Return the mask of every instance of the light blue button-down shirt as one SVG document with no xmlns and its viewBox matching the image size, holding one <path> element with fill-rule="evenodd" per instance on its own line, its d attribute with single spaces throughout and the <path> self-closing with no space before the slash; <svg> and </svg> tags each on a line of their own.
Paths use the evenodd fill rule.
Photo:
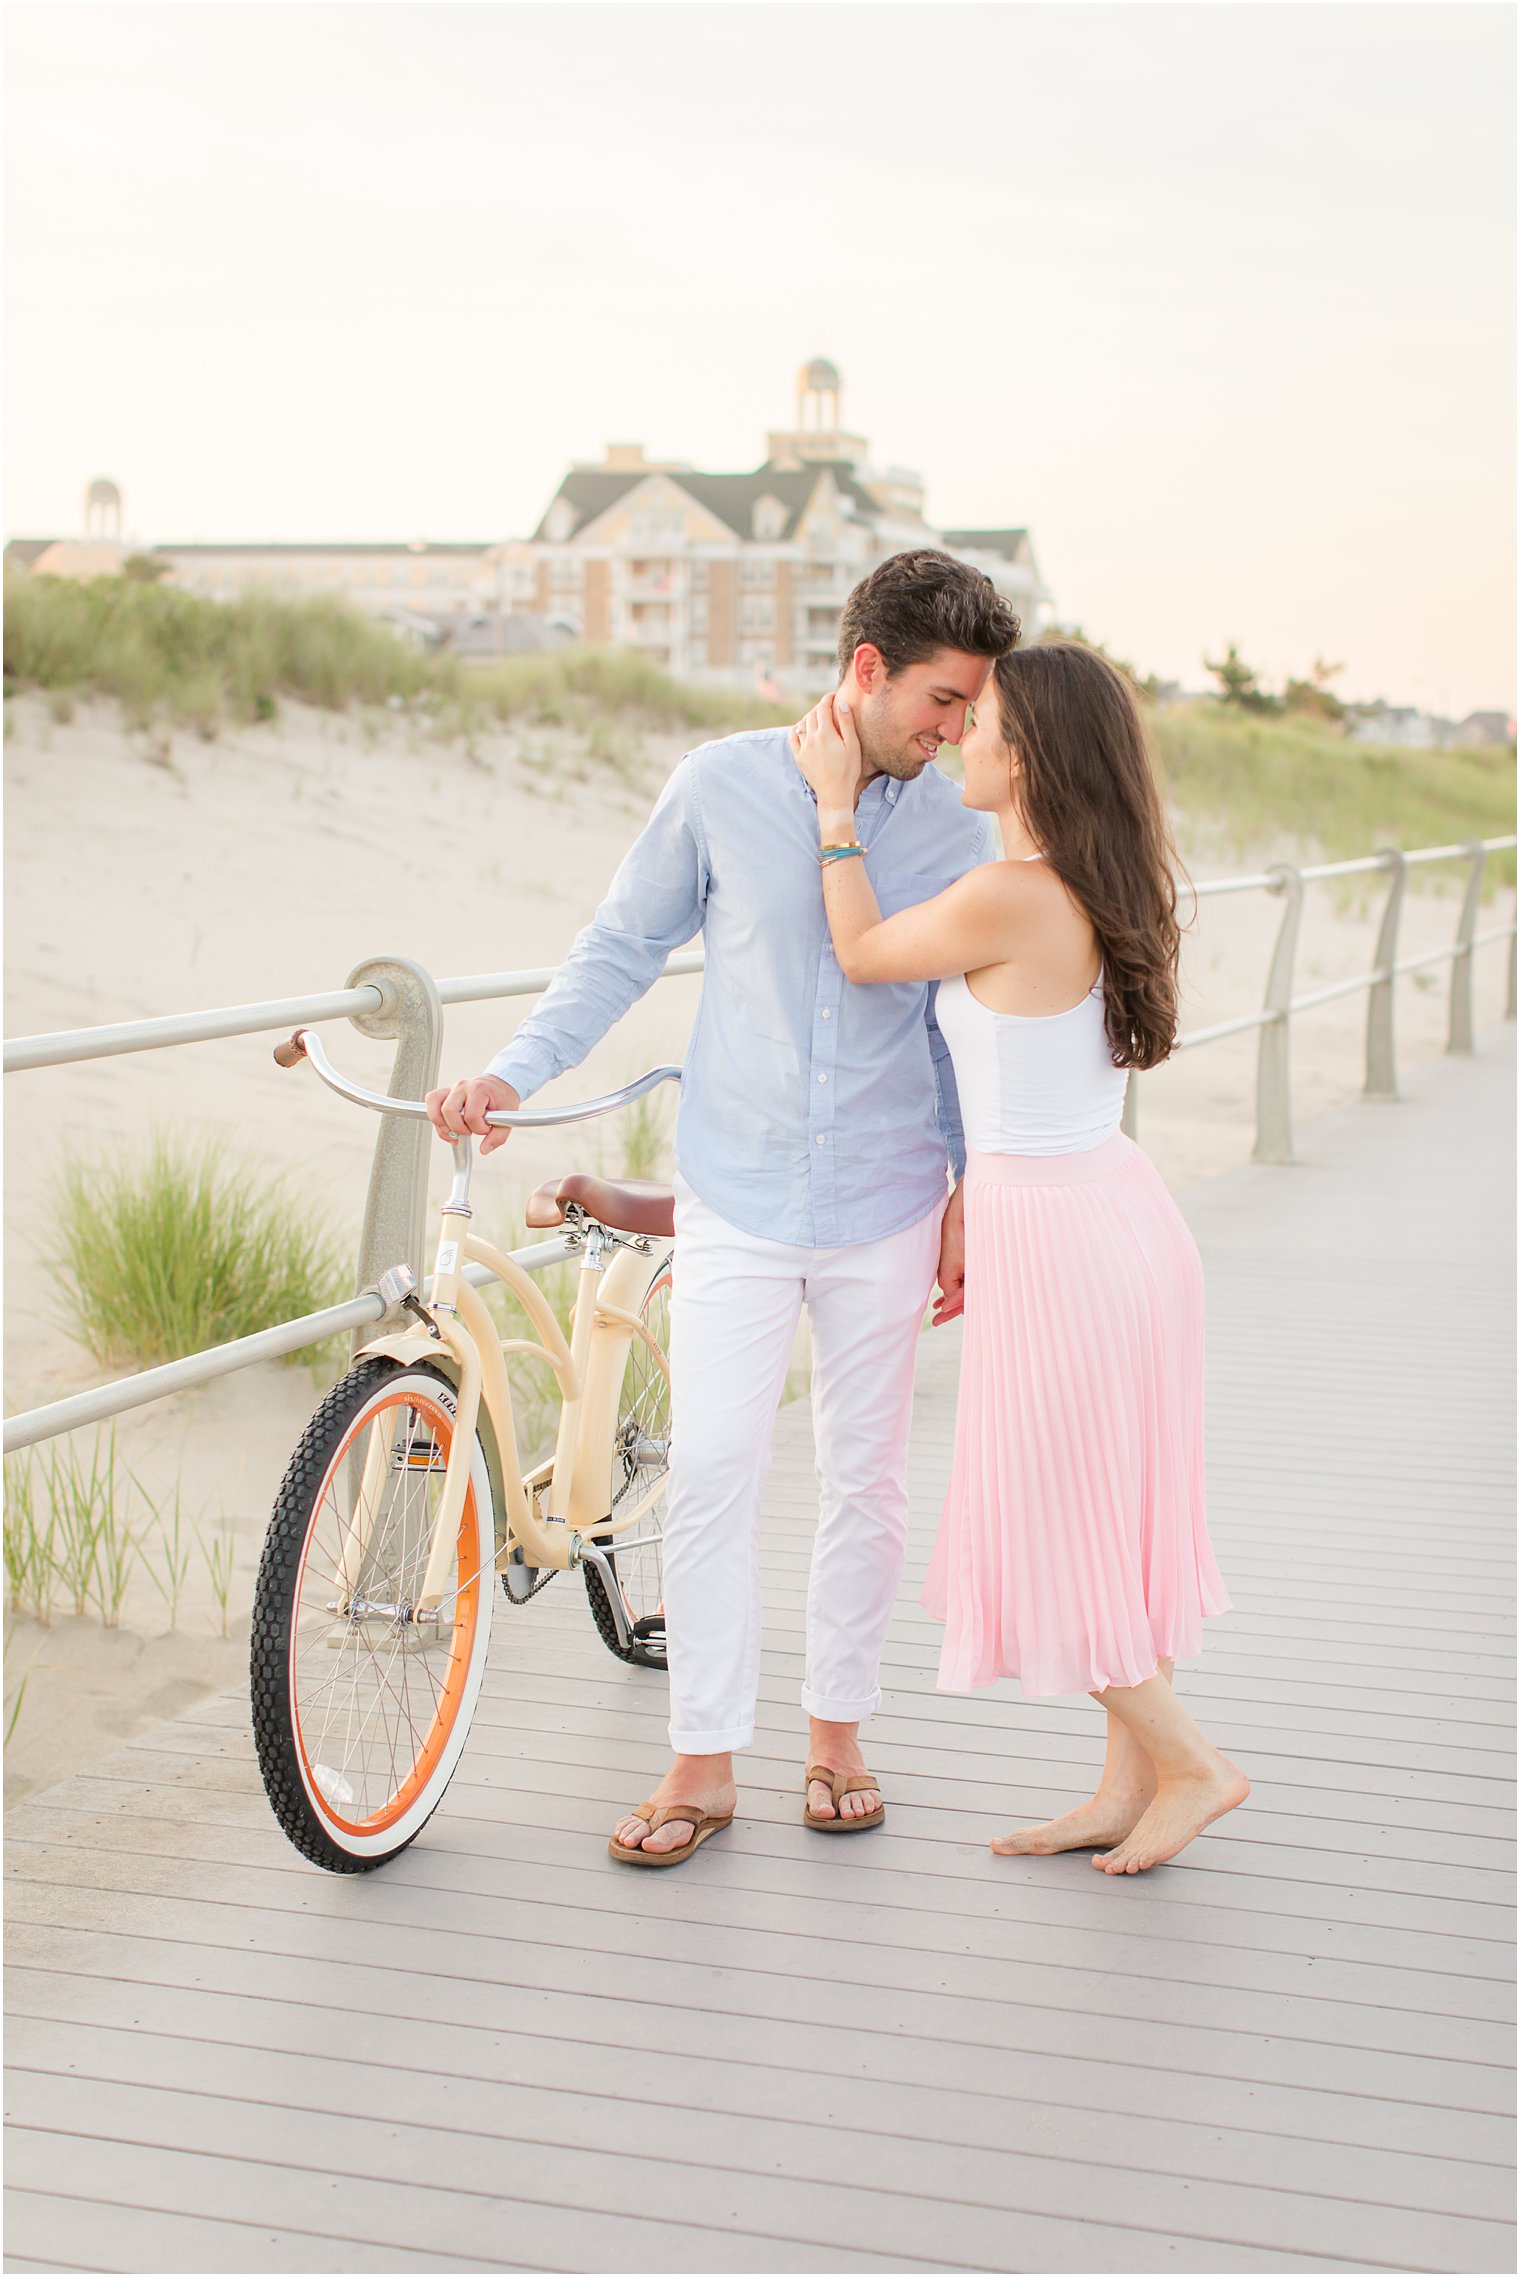
<svg viewBox="0 0 1520 2277">
<path fill-rule="evenodd" d="M 700 747 L 680 761 L 591 923 L 582 930 L 548 992 L 489 1068 L 524 1098 L 580 1061 L 658 977 L 669 954 L 701 932 L 707 954 L 701 999 L 685 1063 L 675 1149 L 680 1173 L 709 1208 L 744 1232 L 819 1249 L 874 1240 L 917 1223 L 945 1196 L 947 1159 L 959 1178 L 965 1149 L 950 1057 L 934 1017 L 934 988 L 920 983 L 849 983 L 834 956 L 821 893 L 816 803 L 780 729 L 745 733 Z M 931 764 L 913 783 L 873 778 L 856 807 L 856 829 L 884 915 L 932 897 L 996 851 L 990 822 L 964 808 L 954 783 Z"/>
</svg>

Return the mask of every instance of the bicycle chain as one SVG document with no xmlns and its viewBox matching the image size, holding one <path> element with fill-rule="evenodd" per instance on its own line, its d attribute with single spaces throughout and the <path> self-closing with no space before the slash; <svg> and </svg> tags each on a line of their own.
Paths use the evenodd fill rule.
<svg viewBox="0 0 1520 2277">
<path fill-rule="evenodd" d="M 506 1603 L 515 1610 L 521 1609 L 556 1577 L 558 1568 L 538 1568 L 538 1577 L 525 1596 L 515 1597 L 507 1589 L 507 1576 L 504 1571 L 501 1576 L 503 1597 Z"/>
</svg>

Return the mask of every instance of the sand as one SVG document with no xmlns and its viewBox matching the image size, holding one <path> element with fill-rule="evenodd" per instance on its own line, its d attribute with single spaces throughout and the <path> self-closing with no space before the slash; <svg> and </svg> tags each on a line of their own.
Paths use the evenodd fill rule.
<svg viewBox="0 0 1520 2277">
<path fill-rule="evenodd" d="M 655 736 L 624 770 L 597 764 L 563 731 L 501 733 L 470 754 L 407 731 L 297 710 L 271 726 L 225 733 L 214 743 L 176 734 L 166 752 L 122 731 L 112 706 L 86 706 L 66 725 L 27 698 L 13 700 L 5 760 L 7 829 L 6 1034 L 11 1036 L 339 988 L 364 956 L 405 953 L 441 978 L 554 963 L 591 911 L 683 743 Z M 272 1495 L 320 1387 L 304 1365 L 266 1365 L 120 1419 L 118 1451 L 160 1499 L 179 1481 L 186 1510 L 232 1535 L 236 1555 L 225 1637 L 204 1562 L 197 1557 L 173 1634 L 160 1596 L 139 1572 L 113 1633 L 89 1619 L 13 1623 L 6 1651 L 6 1698 L 28 1679 L 5 1767 L 12 1798 L 64 1777 L 208 1691 L 242 1683 L 253 1578 Z M 347 1243 L 357 1235 L 375 1126 L 301 1070 L 278 1071 L 262 1034 L 11 1076 L 6 1087 L 6 1400 L 14 1411 L 105 1378 L 70 1333 L 49 1258 L 48 1195 L 66 1151 L 88 1161 L 139 1146 L 154 1127 L 214 1139 L 251 1164 L 284 1166 Z M 1252 1140 L 1255 1037 L 1189 1052 L 1142 1081 L 1139 1135 L 1176 1191 L 1248 1159 Z M 1257 893 L 1204 903 L 1184 958 L 1185 1031 L 1258 1006 L 1281 907 Z M 663 981 L 545 1102 L 606 1090 L 654 1062 L 682 1057 L 700 982 Z M 1365 999 L 1355 996 L 1302 1017 L 1293 1038 L 1295 1111 L 1301 1123 L 1361 1091 Z M 475 1193 L 487 1231 L 515 1239 L 522 1197 L 541 1176 L 588 1162 L 619 1163 L 615 1133 L 520 1134 L 484 1168 Z M 1325 886 L 1308 895 L 1297 972 L 1303 990 L 1369 968 L 1378 908 L 1346 909 Z M 531 1006 L 523 999 L 449 1011 L 443 1073 L 478 1070 Z M 1446 972 L 1400 983 L 1399 1048 L 1408 1062 L 1444 1048 Z M 1402 948 L 1411 953 L 1450 941 L 1458 907 L 1451 888 L 1409 895 Z M 334 1025 L 327 1043 L 342 1065 L 384 1088 L 390 1049 Z M 1250 861 L 1193 837 L 1183 847 L 1198 877 L 1231 874 L 1292 846 L 1253 850 Z M 1503 1008 L 1503 950 L 1479 957 L 1480 1023 Z M 426 839 L 427 825 L 461 813 L 469 818 L 457 869 Z"/>
</svg>

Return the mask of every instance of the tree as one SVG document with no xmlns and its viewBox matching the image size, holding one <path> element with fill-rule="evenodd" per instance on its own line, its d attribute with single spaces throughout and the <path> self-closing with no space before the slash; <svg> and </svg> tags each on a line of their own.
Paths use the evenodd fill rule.
<svg viewBox="0 0 1520 2277">
<path fill-rule="evenodd" d="M 1053 642 L 1068 642 L 1087 647 L 1101 656 L 1128 679 L 1140 695 L 1149 701 L 1154 701 L 1160 692 L 1161 683 L 1155 674 L 1141 675 L 1134 665 L 1110 652 L 1104 643 L 1089 636 L 1078 626 L 1052 627 L 1041 633 L 1035 646 Z"/>
<path fill-rule="evenodd" d="M 1240 657 L 1237 643 L 1230 641 L 1224 659 L 1217 662 L 1204 658 L 1205 669 L 1220 682 L 1221 702 L 1258 713 L 1274 713 L 1283 710 L 1282 699 L 1271 696 L 1261 686 L 1257 672 Z"/>
<path fill-rule="evenodd" d="M 1331 664 L 1316 656 L 1307 680 L 1291 678 L 1285 684 L 1283 701 L 1288 711 L 1338 723 L 1345 717 L 1346 705 L 1330 691 L 1329 682 L 1344 669 L 1343 664 Z"/>
<path fill-rule="evenodd" d="M 150 554 L 135 551 L 126 557 L 122 564 L 122 576 L 135 581 L 154 584 L 169 574 L 170 564 Z"/>
</svg>

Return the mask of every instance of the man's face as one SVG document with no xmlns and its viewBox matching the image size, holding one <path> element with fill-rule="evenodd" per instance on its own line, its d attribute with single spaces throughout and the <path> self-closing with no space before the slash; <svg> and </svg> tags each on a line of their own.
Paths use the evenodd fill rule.
<svg viewBox="0 0 1520 2277">
<path fill-rule="evenodd" d="M 977 699 L 991 671 L 991 659 L 944 648 L 891 676 L 875 647 L 865 643 L 856 652 L 846 684 L 854 683 L 854 701 L 863 754 L 869 771 L 905 781 L 916 779 L 944 743 L 958 744 L 965 726 L 967 706 Z"/>
</svg>

